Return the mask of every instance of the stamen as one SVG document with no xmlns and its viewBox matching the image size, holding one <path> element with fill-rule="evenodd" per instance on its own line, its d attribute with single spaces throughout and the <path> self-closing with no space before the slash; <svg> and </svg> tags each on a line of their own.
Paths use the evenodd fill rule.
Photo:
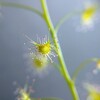
<svg viewBox="0 0 100 100">
<path fill-rule="evenodd" d="M 47 56 L 50 60 L 52 64 L 53 62 L 52 58 L 48 55 Z"/>
<path fill-rule="evenodd" d="M 29 41 L 30 39 L 30 43 L 35 44 L 37 43 L 35 42 L 26 35 L 25 36 Z"/>
<path fill-rule="evenodd" d="M 44 38 L 42 38 L 42 40 L 40 40 L 40 38 L 37 36 L 37 42 L 35 42 L 26 35 L 25 35 L 27 39 L 28 38 L 32 44 L 36 44 L 34 46 L 35 48 L 36 55 L 35 56 L 40 55 L 40 57 L 38 59 L 41 60 L 41 58 L 40 58 L 41 56 L 44 56 L 49 58 L 51 62 L 53 62 L 51 57 L 50 57 L 51 56 L 55 57 L 55 54 L 53 52 L 51 52 L 51 50 L 55 50 L 56 52 L 55 47 L 51 43 L 48 36 L 47 35 L 44 36 Z M 32 51 L 32 49 L 28 49 Z M 37 42 L 39 42 L 37 43 Z M 31 55 L 32 55 L 32 54 Z"/>
<path fill-rule="evenodd" d="M 54 57 L 56 57 L 54 53 L 52 52 L 49 54 L 52 55 Z"/>
</svg>

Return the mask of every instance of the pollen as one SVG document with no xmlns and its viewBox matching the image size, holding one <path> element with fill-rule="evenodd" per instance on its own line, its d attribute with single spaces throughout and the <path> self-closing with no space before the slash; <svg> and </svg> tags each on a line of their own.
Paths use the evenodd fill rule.
<svg viewBox="0 0 100 100">
<path fill-rule="evenodd" d="M 20 92 L 20 96 L 18 100 L 31 100 L 29 93 L 28 93 L 23 89 L 21 89 Z"/>
<path fill-rule="evenodd" d="M 95 15 L 97 11 L 97 7 L 95 6 L 91 6 L 87 8 L 83 11 L 82 16 L 82 22 L 85 24 L 91 24 Z"/>
<path fill-rule="evenodd" d="M 100 87 L 98 86 L 92 85 L 88 83 L 87 84 L 86 82 L 85 87 L 88 93 L 88 96 L 86 100 L 100 100 L 100 89 L 99 91 Z"/>
<path fill-rule="evenodd" d="M 38 70 L 44 69 L 47 65 L 48 63 L 47 57 L 46 57 L 42 55 L 35 55 L 35 57 L 33 59 L 33 66 Z"/>
<path fill-rule="evenodd" d="M 98 60 L 97 64 L 97 68 L 100 69 L 100 60 Z"/>
<path fill-rule="evenodd" d="M 84 21 L 87 21 L 91 19 L 96 11 L 95 7 L 90 7 L 84 11 L 82 17 Z"/>
<path fill-rule="evenodd" d="M 48 42 L 43 44 L 39 44 L 37 47 L 38 52 L 40 52 L 40 53 L 45 55 L 50 53 L 51 51 L 51 45 L 49 41 Z"/>
<path fill-rule="evenodd" d="M 21 97 L 22 95 L 21 100 L 31 100 L 29 94 L 27 93 L 25 92 L 27 91 L 21 90 Z"/>
<path fill-rule="evenodd" d="M 51 43 L 51 42 L 47 36 L 45 36 L 45 37 L 41 39 L 38 37 L 37 38 L 37 42 L 35 42 L 29 38 L 29 37 L 25 35 L 30 41 L 34 46 L 35 47 L 36 55 L 38 52 L 38 54 L 46 57 L 50 59 L 48 60 L 50 60 L 52 64 L 53 61 L 51 57 L 51 56 L 55 57 L 56 56 L 54 52 L 51 51 L 55 50 L 56 52 L 55 48 Z M 35 65 L 38 65 L 40 61 L 38 60 L 39 61 L 35 60 L 35 62 L 39 62 Z M 41 63 L 41 65 L 42 65 L 42 64 Z"/>
</svg>

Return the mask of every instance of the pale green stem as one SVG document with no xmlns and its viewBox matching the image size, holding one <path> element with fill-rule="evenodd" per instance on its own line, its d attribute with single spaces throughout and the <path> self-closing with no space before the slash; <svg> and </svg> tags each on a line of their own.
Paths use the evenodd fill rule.
<svg viewBox="0 0 100 100">
<path fill-rule="evenodd" d="M 83 70 L 86 66 L 87 65 L 93 62 L 98 62 L 99 59 L 100 61 L 100 59 L 96 58 L 92 58 L 88 59 L 83 62 L 77 67 L 72 76 L 72 80 L 75 82 L 77 77 L 78 77 L 79 72 L 83 71 Z"/>
<path fill-rule="evenodd" d="M 41 0 L 41 4 L 43 9 L 44 18 L 49 30 L 50 30 L 51 36 L 56 47 L 58 51 L 58 58 L 61 68 L 62 68 L 63 76 L 68 85 L 69 88 L 73 98 L 73 100 L 79 100 L 79 99 L 76 88 L 73 82 L 70 77 L 69 72 L 68 74 L 67 68 L 65 64 L 65 62 L 63 58 L 62 52 L 59 44 L 58 41 L 57 35 L 53 25 L 51 21 L 47 6 L 46 1 L 47 0 Z"/>
<path fill-rule="evenodd" d="M 74 12 L 67 14 L 59 20 L 60 21 L 56 24 L 55 28 L 56 34 L 63 23 L 64 24 L 67 20 L 68 20 L 74 16 L 82 13 L 82 11 L 74 11 Z"/>
<path fill-rule="evenodd" d="M 63 99 L 55 98 L 51 97 L 53 98 L 31 98 L 31 100 L 61 100 Z"/>
<path fill-rule="evenodd" d="M 0 6 L 11 7 L 21 8 L 22 9 L 31 11 L 42 17 L 43 17 L 42 13 L 36 9 L 30 6 L 25 5 L 21 4 L 14 3 L 6 2 L 0 2 Z"/>
<path fill-rule="evenodd" d="M 80 14 L 80 15 L 85 11 L 83 10 L 78 10 L 80 11 L 75 11 L 67 14 L 59 20 L 55 27 L 55 29 L 56 33 L 57 33 L 60 27 L 68 20 L 76 15 Z M 100 10 L 100 6 L 98 5 L 96 5 L 96 10 Z"/>
</svg>

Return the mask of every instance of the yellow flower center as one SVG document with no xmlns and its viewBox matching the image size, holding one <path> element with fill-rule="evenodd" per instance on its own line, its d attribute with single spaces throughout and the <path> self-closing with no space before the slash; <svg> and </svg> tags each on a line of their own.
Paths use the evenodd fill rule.
<svg viewBox="0 0 100 100">
<path fill-rule="evenodd" d="M 93 100 L 100 100 L 100 93 L 93 92 L 90 94 L 90 98 Z"/>
<path fill-rule="evenodd" d="M 97 64 L 97 68 L 100 69 L 100 60 L 98 60 Z"/>
<path fill-rule="evenodd" d="M 48 43 L 38 45 L 37 48 L 39 53 L 40 52 L 41 54 L 45 54 L 43 55 L 50 53 L 51 48 L 50 43 L 51 42 L 46 42 Z"/>
<path fill-rule="evenodd" d="M 99 89 L 90 84 L 86 83 L 88 84 L 85 84 L 85 88 L 86 88 L 88 92 L 88 96 L 86 100 L 100 100 L 100 93 Z"/>
<path fill-rule="evenodd" d="M 21 95 L 22 95 L 21 100 L 31 100 L 29 94 L 27 93 L 23 90 L 20 92 L 22 92 Z"/>
<path fill-rule="evenodd" d="M 34 59 L 34 61 L 33 61 L 36 67 L 41 68 L 43 65 L 42 61 L 38 59 Z"/>
<path fill-rule="evenodd" d="M 90 7 L 88 8 L 83 12 L 82 17 L 83 21 L 86 22 L 91 20 L 96 11 L 96 7 Z"/>
<path fill-rule="evenodd" d="M 43 57 L 43 56 L 39 58 L 37 57 L 36 56 L 33 60 L 33 64 L 35 68 L 39 69 L 43 68 L 47 65 L 48 61 L 47 62 L 47 57 Z"/>
</svg>

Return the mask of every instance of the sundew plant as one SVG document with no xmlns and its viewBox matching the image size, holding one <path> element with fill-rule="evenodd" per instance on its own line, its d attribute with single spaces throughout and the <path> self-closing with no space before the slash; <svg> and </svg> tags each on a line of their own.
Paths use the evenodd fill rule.
<svg viewBox="0 0 100 100">
<path fill-rule="evenodd" d="M 30 6 L 26 4 L 10 2 L 4 2 L 3 0 L 1 1 L 0 2 L 0 6 L 5 8 L 6 10 L 8 7 L 19 9 L 23 9 L 27 11 L 31 11 L 31 13 L 34 13 L 42 19 L 40 20 L 43 20 L 47 27 L 48 33 L 44 33 L 46 34 L 43 36 L 39 34 L 38 33 L 36 37 L 34 34 L 34 38 L 29 35 L 30 34 L 23 33 L 25 38 L 27 39 L 31 46 L 28 56 L 31 61 L 31 64 L 34 71 L 34 73 L 36 73 L 40 75 L 45 72 L 48 68 L 48 66 L 51 66 L 55 68 L 55 70 L 57 70 L 62 77 L 66 83 L 66 85 L 67 85 L 73 100 L 81 100 L 80 97 L 80 96 L 77 90 L 76 84 L 76 80 L 78 77 L 79 73 L 81 73 L 89 64 L 94 63 L 95 65 L 96 66 L 94 71 L 92 72 L 96 73 L 100 68 L 100 58 L 96 57 L 92 57 L 81 62 L 81 64 L 79 61 L 79 67 L 78 65 L 74 71 L 73 69 L 73 73 L 72 75 L 69 73 L 67 64 L 65 61 L 62 50 L 59 40 L 60 36 L 58 39 L 59 30 L 64 23 L 70 22 L 70 19 L 74 17 L 78 16 L 79 18 L 77 23 L 80 24 L 79 30 L 78 33 L 80 30 L 80 34 L 88 34 L 84 32 L 86 31 L 91 37 L 91 31 L 93 27 L 95 31 L 95 25 L 93 24 L 99 21 L 100 13 L 100 8 L 99 1 L 95 1 L 95 2 L 90 1 L 90 3 L 86 3 L 86 4 L 84 7 L 77 10 L 76 8 L 72 11 L 66 14 L 58 21 L 56 25 L 54 25 L 50 14 L 49 11 L 47 3 L 50 0 L 38 0 L 39 4 L 40 2 L 41 10 L 36 9 L 34 6 Z M 100 100 L 100 91 L 99 84 L 97 85 L 87 82 L 83 83 L 83 85 L 84 88 L 87 92 L 87 96 L 83 98 L 85 99 L 83 100 Z M 31 97 L 30 92 L 25 88 L 23 88 L 19 90 L 18 95 L 19 95 L 17 99 L 20 100 L 62 100 L 62 98 L 54 97 L 46 97 L 40 98 L 42 97 L 36 98 Z M 64 32 L 65 33 L 60 33 L 63 37 L 63 34 L 67 34 L 68 31 Z M 72 37 L 74 37 L 75 33 L 74 32 Z M 66 99 L 68 97 L 67 93 L 66 95 Z M 62 0 L 63 3 L 66 0 Z M 51 2 L 55 2 L 52 0 L 51 0 Z M 73 58 L 75 58 L 74 55 Z M 66 39 L 68 38 L 67 36 Z M 67 30 L 67 26 L 66 29 Z"/>
</svg>

